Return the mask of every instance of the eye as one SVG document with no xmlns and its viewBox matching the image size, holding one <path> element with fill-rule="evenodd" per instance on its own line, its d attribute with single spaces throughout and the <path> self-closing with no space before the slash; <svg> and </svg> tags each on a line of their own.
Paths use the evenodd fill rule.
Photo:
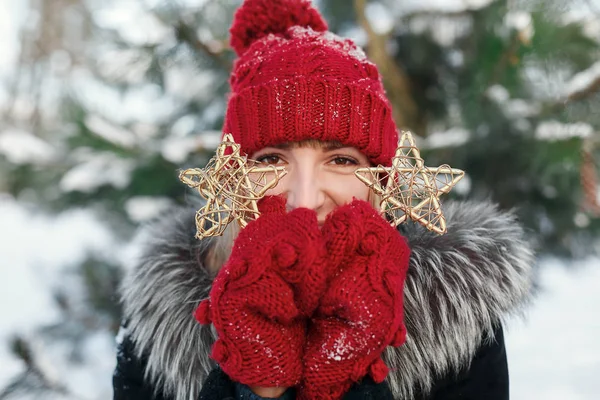
<svg viewBox="0 0 600 400">
<path fill-rule="evenodd" d="M 346 156 L 335 156 L 331 161 L 333 164 L 341 166 L 355 166 L 359 164 L 358 161 L 353 158 Z"/>
<path fill-rule="evenodd" d="M 279 155 L 275 154 L 266 154 L 256 158 L 256 161 L 262 164 L 273 165 L 279 164 L 279 163 L 283 162 L 283 161 Z"/>
</svg>

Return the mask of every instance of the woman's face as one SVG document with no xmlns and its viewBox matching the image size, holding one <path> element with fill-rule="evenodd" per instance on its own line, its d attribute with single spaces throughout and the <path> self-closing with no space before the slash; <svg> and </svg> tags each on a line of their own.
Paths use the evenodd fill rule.
<svg viewBox="0 0 600 400">
<path fill-rule="evenodd" d="M 369 159 L 354 147 L 342 147 L 338 144 L 317 141 L 317 145 L 287 144 L 264 148 L 251 155 L 252 159 L 264 165 L 284 166 L 288 173 L 278 182 L 277 186 L 269 190 L 265 195 L 283 195 L 287 200 L 288 209 L 302 207 L 314 210 L 317 214 L 319 224 L 322 225 L 327 215 L 336 208 L 350 202 L 355 198 L 367 201 L 369 196 L 369 190 L 367 186 L 358 180 L 354 174 L 355 169 L 370 166 Z"/>
</svg>

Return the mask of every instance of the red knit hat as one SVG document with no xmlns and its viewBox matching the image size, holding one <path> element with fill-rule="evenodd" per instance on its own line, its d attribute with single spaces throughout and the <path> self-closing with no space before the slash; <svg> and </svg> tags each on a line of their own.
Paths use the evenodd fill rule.
<svg viewBox="0 0 600 400">
<path fill-rule="evenodd" d="M 343 39 L 327 31 L 327 24 L 309 0 L 246 0 L 236 12 L 232 26 L 230 43 L 238 55 L 230 79 L 231 91 L 223 129 L 223 133 L 231 133 L 244 152 L 250 154 L 267 146 L 309 139 L 338 142 L 358 148 L 374 164 L 390 165 L 397 145 L 397 129 L 393 120 L 391 107 L 387 98 L 376 66 L 367 60 L 365 54 L 350 39 Z"/>
</svg>

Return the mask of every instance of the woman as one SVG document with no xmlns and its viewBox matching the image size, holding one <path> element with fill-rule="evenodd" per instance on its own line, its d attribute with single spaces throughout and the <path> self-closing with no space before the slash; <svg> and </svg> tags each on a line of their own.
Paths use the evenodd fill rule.
<svg viewBox="0 0 600 400">
<path fill-rule="evenodd" d="M 415 224 L 402 224 L 397 231 L 374 211 L 375 199 L 353 173 L 356 168 L 390 164 L 399 138 L 377 69 L 352 42 L 329 33 L 325 23 L 308 0 L 246 0 L 237 12 L 231 30 L 231 44 L 238 55 L 231 78 L 231 90 L 223 132 L 231 134 L 244 152 L 262 164 L 286 167 L 288 173 L 260 204 L 261 216 L 239 232 L 231 228 L 223 237 L 194 240 L 194 209 L 175 210 L 157 222 L 140 263 L 126 278 L 123 285 L 125 320 L 114 379 L 115 399 L 259 399 L 263 398 L 308 399 L 508 399 L 508 370 L 501 322 L 528 302 L 533 256 L 513 215 L 502 213 L 489 203 L 449 202 L 444 208 L 448 233 L 441 236 Z"/>
</svg>

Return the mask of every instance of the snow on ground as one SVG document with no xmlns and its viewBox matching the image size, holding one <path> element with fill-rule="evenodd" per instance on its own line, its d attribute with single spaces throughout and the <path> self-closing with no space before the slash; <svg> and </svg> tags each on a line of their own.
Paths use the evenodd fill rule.
<svg viewBox="0 0 600 400">
<path fill-rule="evenodd" d="M 511 400 L 546 399 L 593 400 L 600 391 L 600 344 L 600 321 L 597 316 L 600 303 L 600 259 L 566 264 L 556 260 L 543 260 L 540 281 L 540 294 L 524 321 L 513 321 L 507 328 L 507 347 L 511 379 Z M 81 260 L 87 250 L 104 251 L 115 246 L 106 228 L 87 211 L 72 211 L 51 217 L 27 211 L 8 196 L 0 197 L 0 310 L 3 319 L 0 328 L 0 387 L 22 370 L 22 365 L 6 348 L 6 338 L 16 332 L 30 333 L 41 324 L 54 321 L 59 315 L 51 300 L 48 283 L 55 282 L 60 278 L 61 267 Z M 65 349 L 45 349 L 45 364 L 53 367 L 58 380 L 69 385 L 72 391 L 90 400 L 111 398 L 111 377 L 114 364 L 114 339 L 104 332 L 98 332 L 85 343 L 88 358 L 83 366 L 64 365 L 61 356 Z"/>
<path fill-rule="evenodd" d="M 600 321 L 599 317 L 600 302 L 600 259 L 591 259 L 586 261 L 565 263 L 557 260 L 544 260 L 541 264 L 542 271 L 540 282 L 541 290 L 534 305 L 523 322 L 516 322 L 509 327 L 507 337 L 507 349 L 509 360 L 512 400 L 536 399 L 553 400 L 588 400 L 597 399 L 600 392 L 600 340 Z"/>
<path fill-rule="evenodd" d="M 62 277 L 61 272 L 64 268 L 81 262 L 88 252 L 101 252 L 114 251 L 115 245 L 108 230 L 89 211 L 75 210 L 51 217 L 24 208 L 7 195 L 0 194 L 0 390 L 18 374 L 24 371 L 24 366 L 9 350 L 8 345 L 10 338 L 17 333 L 33 340 L 34 349 L 39 352 L 43 369 L 55 380 L 66 385 L 77 399 L 93 400 L 108 399 L 112 396 L 110 379 L 115 362 L 115 352 L 114 338 L 106 332 L 98 332 L 85 340 L 83 344 L 85 359 L 82 364 L 73 365 L 65 362 L 69 349 L 62 344 L 49 348 L 41 340 L 36 340 L 35 331 L 38 327 L 60 321 L 60 312 L 53 300 L 51 289 Z"/>
</svg>

